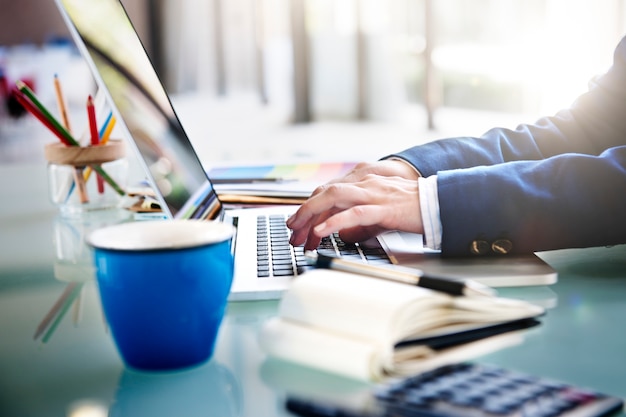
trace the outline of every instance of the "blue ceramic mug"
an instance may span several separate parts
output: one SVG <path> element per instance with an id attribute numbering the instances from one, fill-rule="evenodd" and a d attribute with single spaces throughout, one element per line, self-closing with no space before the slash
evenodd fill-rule
<path id="1" fill-rule="evenodd" d="M 232 226 L 218 222 L 190 220 L 167 220 L 125 223 L 96 230 L 88 236 L 87 242 L 94 250 L 94 261 L 102 305 L 115 342 L 122 358 L 128 367 L 143 370 L 163 370 L 190 367 L 207 361 L 212 355 L 217 335 L 224 313 L 233 277 L 233 260 L 230 246 L 234 230 Z"/>

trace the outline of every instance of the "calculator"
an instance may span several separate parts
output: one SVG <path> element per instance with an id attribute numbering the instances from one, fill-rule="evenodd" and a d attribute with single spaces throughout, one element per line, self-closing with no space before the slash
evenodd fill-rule
<path id="1" fill-rule="evenodd" d="M 460 363 L 441 367 L 431 371 L 374 388 L 371 397 L 371 402 L 361 408 L 344 406 L 289 397 L 285 407 L 294 414 L 307 417 L 511 417 L 595 417 L 612 415 L 623 409 L 623 399 L 546 378 L 533 376 L 497 367 L 470 363 Z"/>

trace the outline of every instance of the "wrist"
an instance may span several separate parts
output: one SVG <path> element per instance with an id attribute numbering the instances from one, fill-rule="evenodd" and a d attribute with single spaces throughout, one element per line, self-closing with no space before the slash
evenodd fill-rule
<path id="1" fill-rule="evenodd" d="M 437 180 L 437 175 L 419 179 L 419 193 L 420 209 L 424 231 L 423 233 L 425 246 L 431 249 L 440 250 L 442 241 L 442 226 L 440 216 L 440 211 L 438 199 Z"/>
<path id="2" fill-rule="evenodd" d="M 402 173 L 401 177 L 409 179 L 414 179 L 416 180 L 422 176 L 418 169 L 413 165 L 404 159 L 393 156 L 382 160 L 385 161 L 389 161 L 389 163 L 393 163 L 397 170 Z"/>

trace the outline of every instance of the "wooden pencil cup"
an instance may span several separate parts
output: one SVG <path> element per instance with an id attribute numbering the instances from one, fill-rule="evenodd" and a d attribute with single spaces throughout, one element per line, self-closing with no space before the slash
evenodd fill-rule
<path id="1" fill-rule="evenodd" d="M 49 188 L 51 201 L 60 208 L 61 215 L 69 217 L 73 217 L 85 214 L 119 207 L 124 196 L 128 170 L 128 164 L 125 158 L 125 148 L 123 142 L 119 140 L 112 140 L 103 145 L 81 147 L 77 146 L 67 146 L 61 143 L 52 143 L 45 146 L 44 154 L 48 162 Z"/>

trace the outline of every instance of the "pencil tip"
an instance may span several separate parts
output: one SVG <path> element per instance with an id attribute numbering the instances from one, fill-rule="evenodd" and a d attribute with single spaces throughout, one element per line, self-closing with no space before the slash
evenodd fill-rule
<path id="1" fill-rule="evenodd" d="M 16 80 L 16 86 L 20 89 L 26 86 L 24 82 L 22 80 L 18 80 L 17 82 Z"/>

